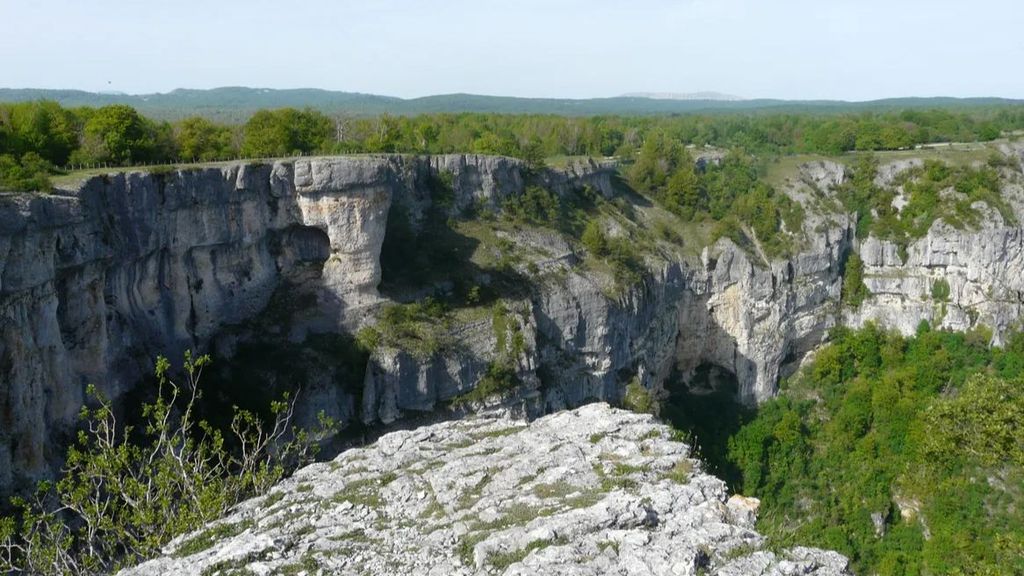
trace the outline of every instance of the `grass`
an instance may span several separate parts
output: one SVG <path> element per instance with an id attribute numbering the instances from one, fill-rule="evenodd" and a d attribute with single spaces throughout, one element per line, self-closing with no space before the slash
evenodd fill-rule
<path id="1" fill-rule="evenodd" d="M 601 492 L 609 492 L 620 489 L 628 491 L 636 489 L 639 485 L 637 481 L 628 477 L 628 474 L 641 470 L 641 469 L 620 463 L 616 464 L 611 473 L 605 472 L 603 463 L 598 462 L 593 464 L 593 469 L 600 481 Z"/>
<path id="2" fill-rule="evenodd" d="M 688 459 L 681 459 L 669 471 L 665 473 L 663 477 L 679 484 L 687 484 L 690 476 L 694 470 L 694 466 L 692 461 Z"/>
<path id="3" fill-rule="evenodd" d="M 478 441 L 490 438 L 496 438 L 503 437 L 515 434 L 526 429 L 525 427 L 507 427 L 498 429 L 486 431 L 470 433 L 471 438 Z"/>
<path id="4" fill-rule="evenodd" d="M 320 565 L 316 558 L 308 554 L 302 557 L 300 561 L 291 563 L 278 567 L 274 573 L 284 576 L 294 576 L 301 573 L 314 574 L 318 572 Z"/>
<path id="5" fill-rule="evenodd" d="M 586 162 L 591 160 L 599 164 L 606 159 L 600 156 L 580 155 L 557 155 L 548 157 L 544 161 L 546 166 L 552 169 L 561 170 L 566 169 L 574 164 L 581 162 Z"/>
<path id="6" fill-rule="evenodd" d="M 536 550 L 540 550 L 551 546 L 560 545 L 567 543 L 568 539 L 557 539 L 553 540 L 535 540 L 531 542 L 522 549 L 488 555 L 486 562 L 498 570 L 504 570 L 514 564 L 523 560 L 531 553 Z"/>
<path id="7" fill-rule="evenodd" d="M 247 520 L 237 523 L 228 523 L 220 524 L 202 532 L 191 539 L 187 540 L 177 547 L 174 554 L 175 557 L 185 557 L 193 555 L 208 549 L 219 541 L 238 535 L 253 526 L 253 520 Z"/>
<path id="8" fill-rule="evenodd" d="M 50 178 L 55 186 L 65 186 L 80 183 L 90 178 L 104 175 L 136 172 L 165 173 L 177 170 L 193 170 L 209 168 L 215 168 L 250 162 L 254 163 L 258 160 L 233 160 L 210 162 L 160 164 L 131 166 L 113 166 L 70 170 Z"/>
<path id="9" fill-rule="evenodd" d="M 367 478 L 350 482 L 341 490 L 331 497 L 331 501 L 337 503 L 348 502 L 370 508 L 378 508 L 382 503 L 380 490 L 398 477 L 393 473 L 387 473 L 379 477 Z"/>
<path id="10" fill-rule="evenodd" d="M 542 499 L 547 499 L 556 498 L 561 499 L 580 491 L 579 487 L 564 481 L 560 481 L 553 483 L 545 483 L 539 484 L 533 487 L 532 492 L 538 497 Z"/>

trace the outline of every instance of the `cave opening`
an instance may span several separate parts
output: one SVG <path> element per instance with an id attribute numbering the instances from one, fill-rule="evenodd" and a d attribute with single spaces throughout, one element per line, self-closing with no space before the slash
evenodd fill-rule
<path id="1" fill-rule="evenodd" d="M 675 428 L 688 434 L 696 455 L 706 464 L 708 471 L 726 481 L 730 489 L 735 491 L 742 482 L 741 472 L 728 458 L 728 442 L 755 414 L 755 410 L 737 401 L 739 382 L 733 371 L 709 362 L 703 362 L 688 376 L 677 371 L 672 373 L 664 385 L 668 395 L 661 405 L 661 416 Z"/>

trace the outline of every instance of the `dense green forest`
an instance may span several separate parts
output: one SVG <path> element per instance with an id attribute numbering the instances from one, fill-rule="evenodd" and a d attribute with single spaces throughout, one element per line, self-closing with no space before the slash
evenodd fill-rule
<path id="1" fill-rule="evenodd" d="M 0 187 L 23 190 L 47 188 L 46 174 L 70 166 L 95 165 L 123 166 L 324 153 L 445 153 L 462 152 L 505 155 L 535 160 L 560 156 L 614 156 L 629 163 L 652 137 L 686 146 L 713 146 L 763 156 L 797 153 L 836 154 L 853 150 L 885 150 L 905 148 L 924 143 L 990 140 L 1024 127 L 1024 107 L 1008 106 L 958 110 L 936 109 L 817 115 L 803 113 L 569 117 L 546 115 L 510 115 L 471 113 L 368 117 L 330 116 L 316 110 L 287 108 L 257 111 L 245 124 L 219 124 L 197 116 L 174 122 L 152 120 L 124 103 L 100 107 L 65 108 L 52 101 L 36 101 L 0 105 Z"/>
<path id="2" fill-rule="evenodd" d="M 1001 106 L 1024 103 L 1020 100 L 997 98 L 959 98 L 941 97 L 919 98 L 895 98 L 858 102 L 828 100 L 730 99 L 697 98 L 687 99 L 667 99 L 625 95 L 616 97 L 580 99 L 507 97 L 459 93 L 435 95 L 408 99 L 380 95 L 315 89 L 272 89 L 241 87 L 222 87 L 211 89 L 179 89 L 166 93 L 143 94 L 97 93 L 75 90 L 31 89 L 0 89 L 0 102 L 16 102 L 52 100 L 70 107 L 99 107 L 117 104 L 126 104 L 153 118 L 175 121 L 194 115 L 229 123 L 242 123 L 260 109 L 310 107 L 323 113 L 368 116 L 385 114 L 408 115 L 473 112 L 491 114 L 543 114 L 564 116 L 705 114 L 754 113 L 809 113 L 832 114 L 918 109 L 959 109 Z"/>
<path id="3" fill-rule="evenodd" d="M 964 334 L 931 330 L 924 322 L 914 337 L 906 338 L 870 325 L 860 330 L 838 329 L 806 368 L 783 385 L 780 396 L 762 405 L 756 413 L 740 413 L 707 401 L 684 412 L 681 424 L 694 432 L 713 468 L 739 492 L 763 499 L 758 527 L 779 546 L 809 545 L 838 550 L 851 558 L 857 574 L 903 575 L 932 574 L 1024 574 L 1024 335 L 1013 336 L 1004 348 L 989 347 L 990 334 L 985 328 Z"/>

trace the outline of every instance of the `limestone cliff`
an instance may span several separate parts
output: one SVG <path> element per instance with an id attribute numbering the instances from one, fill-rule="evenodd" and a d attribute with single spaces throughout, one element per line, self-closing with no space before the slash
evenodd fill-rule
<path id="1" fill-rule="evenodd" d="M 1001 171 L 1001 196 L 1013 209 L 1018 222 L 1008 222 L 995 210 L 983 204 L 975 205 L 984 218 L 977 227 L 956 228 L 941 220 L 936 220 L 925 235 L 902 250 L 893 242 L 871 237 L 860 243 L 859 251 L 865 266 L 865 283 L 872 295 L 860 308 L 847 314 L 846 321 L 854 326 L 872 320 L 907 334 L 913 333 L 921 321 L 928 321 L 933 327 L 961 331 L 981 326 L 992 329 L 994 344 L 1002 343 L 1008 330 L 1019 330 L 1024 294 L 1024 238 L 1019 223 L 1024 215 L 1024 182 L 1018 167 L 1002 167 Z M 913 165 L 909 163 L 894 163 L 882 167 L 880 181 L 887 185 L 895 175 Z M 1024 147 L 1017 145 L 1003 151 L 1024 167 Z"/>
<path id="2" fill-rule="evenodd" d="M 522 190 L 521 164 L 511 159 L 479 156 L 413 157 L 388 156 L 308 159 L 268 164 L 239 164 L 156 173 L 121 173 L 91 178 L 75 188 L 48 195 L 0 195 L 0 493 L 47 473 L 64 453 L 63 435 L 75 423 L 87 383 L 95 383 L 103 395 L 117 400 L 141 383 L 159 353 L 176 359 L 184 349 L 203 349 L 224 327 L 243 323 L 263 311 L 276 291 L 301 288 L 315 299 L 316 317 L 304 326 L 324 330 L 352 329 L 366 319 L 367 308 L 378 301 L 379 257 L 389 206 L 396 197 L 412 203 L 422 196 L 427 180 L 441 169 L 455 175 L 454 185 L 470 201 L 474 195 L 497 200 Z M 583 176 L 567 174 L 552 176 L 554 186 L 600 174 L 596 165 Z"/>
<path id="3" fill-rule="evenodd" d="M 309 339 L 319 334 L 348 333 L 374 322 L 382 303 L 452 291 L 451 282 L 441 279 L 403 294 L 380 295 L 381 253 L 391 219 L 401 211 L 415 228 L 432 216 L 483 222 L 508 199 L 537 184 L 564 196 L 586 188 L 608 199 L 604 224 L 611 235 L 644 232 L 672 219 L 644 201 L 616 188 L 614 167 L 588 163 L 531 173 L 519 162 L 508 158 L 456 155 L 435 157 L 373 156 L 322 158 L 95 177 L 75 188 L 48 195 L 0 195 L 0 493 L 49 473 L 58 462 L 89 382 L 113 399 L 138 390 L 158 353 L 177 359 L 183 349 L 214 350 L 223 364 L 249 341 L 265 339 L 263 351 L 288 348 L 303 356 L 269 360 L 278 364 L 311 364 L 302 381 L 300 416 L 307 419 L 321 409 L 347 423 L 386 424 L 443 410 L 477 385 L 498 353 L 499 341 L 520 338 L 513 360 L 518 385 L 494 400 L 530 417 L 599 400 L 619 402 L 629 382 L 637 382 L 657 397 L 674 370 L 686 378 L 710 364 L 736 376 L 738 399 L 750 403 L 772 396 L 779 381 L 841 321 L 855 325 L 872 319 L 911 332 L 923 317 L 955 330 L 981 324 L 994 328 L 996 341 L 1017 322 L 1023 301 L 1021 229 L 992 215 L 977 229 L 954 230 L 940 222 L 902 254 L 896 246 L 876 238 L 855 239 L 855 220 L 830 204 L 829 191 L 849 177 L 844 166 L 829 162 L 806 163 L 788 192 L 807 212 L 793 256 L 767 261 L 755 246 L 742 248 L 725 239 L 705 248 L 695 240 L 652 240 L 644 251 L 644 280 L 617 287 L 607 270 L 588 265 L 580 248 L 556 232 L 534 229 L 484 230 L 491 245 L 477 249 L 517 254 L 503 265 L 519 278 L 522 290 L 504 297 L 510 318 L 499 335 L 487 309 L 467 310 L 445 329 L 451 345 L 443 354 L 420 355 L 400 347 L 377 349 L 357 375 L 330 367 L 331 354 L 318 356 Z M 857 311 L 840 306 L 844 261 L 852 249 L 862 253 L 870 296 Z M 1007 172 L 1005 195 L 1021 215 L 1019 177 Z M 469 279 L 482 286 L 496 281 L 491 270 L 475 269 Z M 939 278 L 949 283 L 949 296 L 937 303 L 931 288 Z M 411 257 L 424 248 L 411 239 L 401 253 Z M 434 193 L 439 178 L 448 189 L 443 201 Z M 897 166 L 880 169 L 882 179 L 900 171 Z"/>

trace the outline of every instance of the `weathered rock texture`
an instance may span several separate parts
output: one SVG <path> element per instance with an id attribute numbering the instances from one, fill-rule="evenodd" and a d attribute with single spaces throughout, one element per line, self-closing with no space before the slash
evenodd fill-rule
<path id="1" fill-rule="evenodd" d="M 869 321 L 912 335 L 922 321 L 928 321 L 933 327 L 961 331 L 984 325 L 993 331 L 993 344 L 1002 344 L 1008 331 L 1021 329 L 1020 319 L 1024 304 L 1024 239 L 1019 222 L 1024 221 L 1024 181 L 1020 175 L 1024 165 L 1024 144 L 1003 144 L 1002 153 L 1020 163 L 1020 168 L 1000 167 L 1002 187 L 1001 195 L 1015 213 L 1017 222 L 1006 222 L 998 212 L 982 203 L 975 203 L 975 207 L 983 215 L 982 222 L 974 228 L 957 229 L 941 220 L 936 220 L 925 236 L 913 242 L 904 250 L 892 242 L 871 237 L 860 242 L 859 252 L 865 266 L 865 284 L 872 294 L 859 309 L 845 313 L 845 323 L 857 326 Z M 877 183 L 890 186 L 895 176 L 921 161 L 898 161 L 880 167 Z"/>
<path id="2" fill-rule="evenodd" d="M 702 472 L 686 445 L 671 440 L 671 430 L 648 416 L 611 409 L 607 404 L 594 404 L 526 423 L 512 419 L 478 417 L 385 435 L 373 446 L 344 453 L 332 462 L 308 466 L 265 496 L 241 504 L 235 512 L 198 533 L 181 537 L 169 546 L 164 556 L 122 573 L 126 576 L 250 573 L 259 575 L 276 573 L 402 575 L 675 575 L 847 575 L 847 560 L 837 553 L 801 547 L 777 553 L 762 550 L 765 539 L 753 530 L 757 500 L 728 496 L 723 482 Z"/>

